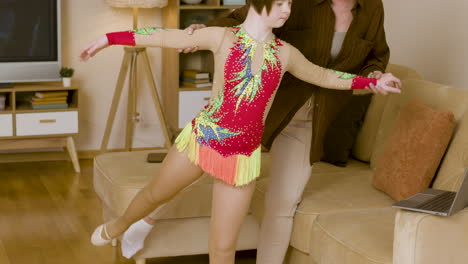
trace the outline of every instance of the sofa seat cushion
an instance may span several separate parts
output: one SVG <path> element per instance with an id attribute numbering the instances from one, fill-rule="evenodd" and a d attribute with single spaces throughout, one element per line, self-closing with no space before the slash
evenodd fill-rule
<path id="1" fill-rule="evenodd" d="M 100 198 L 113 215 L 121 215 L 127 207 L 132 199 L 137 193 L 141 189 L 149 182 L 152 177 L 157 176 L 160 163 L 150 163 L 146 162 L 147 154 L 157 152 L 155 149 L 150 151 L 118 152 L 102 154 L 94 158 L 94 187 L 96 192 Z M 159 211 L 156 216 L 159 219 L 169 219 L 211 216 L 211 209 L 212 187 L 213 179 L 210 175 L 205 173 L 201 178 L 183 190 L 178 194 L 169 202 L 158 209 Z M 260 178 L 269 173 L 268 159 L 269 153 L 262 153 L 262 169 Z"/>
<path id="2" fill-rule="evenodd" d="M 115 215 L 121 215 L 137 192 L 141 189 L 149 182 L 152 177 L 157 176 L 160 165 L 160 163 L 150 163 L 146 162 L 146 157 L 148 153 L 157 151 L 150 151 L 119 152 L 102 154 L 94 158 L 94 187 L 96 192 L 100 198 Z M 205 173 L 200 179 L 182 191 L 171 201 L 161 208 L 161 212 L 157 214 L 159 219 L 187 218 L 189 217 L 210 216 L 211 211 L 212 181 L 212 177 Z"/>
<path id="3" fill-rule="evenodd" d="M 373 173 L 368 164 L 351 159 L 346 168 L 339 167 L 323 162 L 318 162 L 314 164 L 311 178 L 304 192 L 302 201 L 298 207 L 294 218 L 293 231 L 291 239 L 291 245 L 297 249 L 308 254 L 310 245 L 310 234 L 315 218 L 324 213 L 334 212 L 346 210 L 377 208 L 387 207 L 394 202 L 389 196 L 373 188 L 371 183 Z M 257 182 L 257 190 L 254 194 L 254 198 L 252 202 L 252 213 L 258 218 L 263 217 L 265 191 L 267 192 L 268 178 L 263 178 Z"/>
<path id="4" fill-rule="evenodd" d="M 311 257 L 315 262 L 320 263 L 367 264 L 392 264 L 393 241 L 395 218 L 397 210 L 390 207 L 385 208 L 369 209 L 345 211 L 323 214 L 317 217 L 312 228 L 310 253 Z"/>
<path id="5" fill-rule="evenodd" d="M 165 219 L 158 221 L 155 227 L 145 241 L 145 248 L 136 254 L 135 259 L 145 259 L 161 257 L 206 254 L 208 253 L 208 246 L 210 225 L 210 221 L 209 217 L 194 217 L 196 218 L 174 219 Z M 252 215 L 248 215 L 245 219 L 240 231 L 236 251 L 256 249 L 259 225 L 256 220 Z M 146 263 L 169 263 L 166 261 L 149 261 Z M 179 262 L 171 262 L 174 263 L 188 263 L 182 260 Z M 124 262 L 128 264 L 133 262 Z"/>

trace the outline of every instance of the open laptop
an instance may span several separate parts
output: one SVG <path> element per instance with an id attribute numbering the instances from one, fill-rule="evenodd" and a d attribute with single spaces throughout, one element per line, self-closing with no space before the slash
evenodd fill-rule
<path id="1" fill-rule="evenodd" d="M 449 216 L 463 209 L 468 206 L 468 168 L 466 168 L 462 182 L 457 192 L 453 192 L 429 188 L 422 192 L 420 192 L 404 200 L 395 203 L 392 207 L 415 211 L 438 215 L 445 216 Z"/>

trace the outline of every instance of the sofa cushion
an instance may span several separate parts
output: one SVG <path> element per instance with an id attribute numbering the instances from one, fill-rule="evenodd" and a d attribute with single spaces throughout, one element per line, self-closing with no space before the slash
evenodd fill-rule
<path id="1" fill-rule="evenodd" d="M 136 254 L 135 259 L 145 258 L 147 259 L 161 257 L 206 254 L 208 253 L 208 244 L 210 229 L 210 222 L 208 217 L 193 217 L 195 218 L 175 219 L 164 219 L 159 221 L 155 226 L 145 241 L 145 248 Z M 251 215 L 247 215 L 242 225 L 236 247 L 237 251 L 256 249 L 258 232 L 259 226 L 255 218 Z M 186 263 L 185 261 L 172 263 Z M 146 263 L 157 263 L 160 261 L 152 262 Z M 161 263 L 167 262 L 162 260 Z"/>
<path id="2" fill-rule="evenodd" d="M 160 163 L 149 163 L 145 161 L 148 153 L 157 152 L 153 150 L 150 151 L 118 152 L 102 154 L 94 158 L 94 187 L 97 194 L 103 202 L 114 215 L 121 215 L 127 207 L 131 200 L 137 193 L 141 189 L 149 182 L 152 177 L 157 176 Z M 201 178 L 183 190 L 173 198 L 170 202 L 159 208 L 156 215 L 158 219 L 189 218 L 190 217 L 211 216 L 211 206 L 212 188 L 213 178 L 208 174 L 204 174 Z M 269 167 L 263 164 L 269 162 L 269 153 L 262 153 L 262 169 L 260 179 L 269 172 Z"/>
<path id="3" fill-rule="evenodd" d="M 312 176 L 304 192 L 302 201 L 296 210 L 291 241 L 291 245 L 307 254 L 310 242 L 310 236 L 305 234 L 310 234 L 312 226 L 316 217 L 324 213 L 346 210 L 387 207 L 392 204 L 393 200 L 385 194 L 373 188 L 371 182 L 373 173 L 367 164 L 351 159 L 345 168 L 335 166 L 331 164 L 323 162 L 318 162 L 313 165 Z M 268 183 L 268 178 L 263 178 L 257 182 L 257 187 L 252 203 L 252 212 L 257 218 L 261 219 L 263 215 L 264 206 L 264 198 Z"/>
<path id="4" fill-rule="evenodd" d="M 406 66 L 397 64 L 388 64 L 386 70 L 384 71 L 391 73 L 398 78 L 402 80 L 411 79 L 422 79 L 422 75 L 415 70 Z"/>
<path id="5" fill-rule="evenodd" d="M 285 258 L 284 264 L 317 264 L 316 262 L 311 259 L 309 254 L 307 253 L 302 253 L 304 252 L 298 250 L 293 247 L 289 247 L 286 255 Z"/>
<path id="6" fill-rule="evenodd" d="M 367 112 L 362 126 L 356 138 L 355 144 L 353 148 L 353 156 L 362 161 L 370 162 L 371 157 L 382 116 L 383 111 L 387 101 L 387 96 L 379 94 L 375 94 L 372 99 Z M 386 71 L 391 73 L 402 80 L 411 79 L 420 79 L 423 77 L 416 71 L 406 66 L 395 64 L 388 64 Z"/>
<path id="7" fill-rule="evenodd" d="M 331 123 L 326 132 L 324 140 L 324 152 L 322 160 L 338 166 L 344 167 L 347 163 L 358 132 L 362 125 L 363 120 L 372 97 L 372 94 L 367 94 L 363 95 L 353 95 L 348 103 L 343 107 L 335 120 Z"/>
<path id="8" fill-rule="evenodd" d="M 310 257 L 318 263 L 335 263 L 358 264 L 392 264 L 393 242 L 393 238 L 396 209 L 389 207 L 385 208 L 343 211 L 339 212 L 322 214 L 318 216 L 312 228 L 311 236 Z"/>
<path id="9" fill-rule="evenodd" d="M 462 180 L 464 173 L 464 169 L 468 167 L 468 111 L 457 121 L 457 125 L 452 140 L 441 164 L 437 177 L 434 182 L 433 187 L 438 189 L 442 189 L 452 191 L 456 191 Z M 466 101 L 465 103 L 468 107 L 468 90 L 465 90 L 464 93 Z M 460 92 L 460 96 L 464 95 Z"/>
<path id="10" fill-rule="evenodd" d="M 387 100 L 387 95 L 375 94 L 372 98 L 364 119 L 363 123 L 359 132 L 356 137 L 355 143 L 352 150 L 352 153 L 354 157 L 362 161 L 369 162 L 371 157 L 377 135 L 377 133 L 381 120 L 382 114 L 386 104 Z"/>
<path id="11" fill-rule="evenodd" d="M 151 151 L 120 152 L 112 153 L 106 153 L 95 157 L 94 164 L 94 187 L 96 192 L 102 201 L 117 215 L 121 215 L 127 207 L 132 199 L 137 193 L 141 189 L 149 182 L 152 177 L 157 176 L 160 165 L 160 163 L 150 163 L 146 162 L 147 154 L 156 151 Z M 181 218 L 203 216 L 209 216 L 211 212 L 211 195 L 212 179 L 208 174 L 204 174 L 200 179 L 182 191 L 171 201 L 161 208 L 161 213 L 158 213 L 158 218 L 162 219 Z"/>
<path id="12" fill-rule="evenodd" d="M 415 80 L 403 80 L 402 85 L 402 93 L 397 95 L 395 94 L 389 95 L 382 116 L 371 158 L 371 167 L 375 168 L 379 159 L 383 152 L 385 144 L 397 121 L 402 108 L 412 101 L 416 99 L 434 109 L 451 111 L 455 115 L 455 120 L 459 120 L 466 110 L 468 106 L 467 101 L 467 90 L 463 89 L 459 89 L 440 84 L 422 80 Z"/>
<path id="13" fill-rule="evenodd" d="M 450 140 L 455 125 L 453 113 L 446 111 L 437 111 L 417 101 L 413 101 L 407 105 L 401 113 L 399 120 L 394 130 L 386 143 L 385 149 L 374 173 L 373 184 L 376 188 L 385 192 L 398 201 L 402 200 L 416 193 L 428 188 Z"/>
<path id="14" fill-rule="evenodd" d="M 190 217 L 192 218 L 169 219 L 160 219 L 145 240 L 145 247 L 134 256 L 134 259 L 163 257 L 202 254 L 208 254 L 208 248 L 210 217 Z M 240 231 L 236 250 L 245 250 L 256 249 L 259 226 L 257 220 L 250 214 L 245 218 Z M 103 219 L 105 223 L 119 217 L 105 205 L 103 207 Z M 120 241 L 123 238 L 119 237 Z"/>

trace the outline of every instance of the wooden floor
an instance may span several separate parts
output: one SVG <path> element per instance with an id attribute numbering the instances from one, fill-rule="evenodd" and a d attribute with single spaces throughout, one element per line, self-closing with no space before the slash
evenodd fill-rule
<path id="1" fill-rule="evenodd" d="M 100 202 L 93 189 L 92 182 L 92 160 L 81 160 L 81 175 L 75 174 L 71 162 L 59 161 L 0 164 L 0 264 L 106 264 L 117 263 L 126 264 L 135 262 L 122 257 L 119 250 L 110 246 L 98 247 L 92 246 L 89 241 L 90 236 L 95 227 L 102 222 Z M 177 263 L 196 264 L 208 263 L 208 258 L 205 254 L 197 256 L 155 259 L 146 262 L 152 264 L 173 264 Z M 236 263 L 245 264 L 255 264 L 255 252 L 251 251 L 239 252 Z"/>

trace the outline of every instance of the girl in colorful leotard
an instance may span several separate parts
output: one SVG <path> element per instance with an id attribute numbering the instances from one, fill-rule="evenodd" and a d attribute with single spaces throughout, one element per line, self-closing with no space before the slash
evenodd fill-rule
<path id="1" fill-rule="evenodd" d="M 260 173 L 261 139 L 266 117 L 283 74 L 287 71 L 301 80 L 332 89 L 364 89 L 370 86 L 383 93 L 393 92 L 398 94 L 399 90 L 386 84 L 392 82 L 400 84 L 398 79 L 389 74 L 385 74 L 378 80 L 322 68 L 308 61 L 297 49 L 273 35 L 272 28 L 281 27 L 289 16 L 291 0 L 252 0 L 247 18 L 243 24 L 232 28 L 223 28 L 215 27 L 200 29 L 189 35 L 182 30 L 177 30 L 152 27 L 138 30 L 109 33 L 89 44 L 80 54 L 81 59 L 85 61 L 102 49 L 110 45 L 150 46 L 154 47 L 181 48 L 193 46 L 213 52 L 215 67 L 211 99 L 205 107 L 182 131 L 163 162 L 157 176 L 137 194 L 123 215 L 115 220 L 97 227 L 92 237 L 92 243 L 96 245 L 106 244 L 121 234 L 133 223 L 150 214 L 153 210 L 173 197 L 181 190 L 195 181 L 205 172 L 214 177 L 209 249 L 210 263 L 233 263 L 237 239 L 242 221 L 247 213 L 255 186 L 255 180 Z"/>

